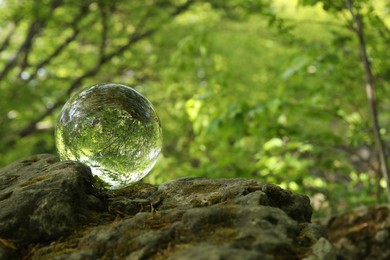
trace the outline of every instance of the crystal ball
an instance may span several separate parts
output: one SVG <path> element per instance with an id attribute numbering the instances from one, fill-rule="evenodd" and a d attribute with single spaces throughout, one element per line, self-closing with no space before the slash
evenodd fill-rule
<path id="1" fill-rule="evenodd" d="M 138 181 L 148 174 L 155 164 L 162 147 L 162 131 L 159 118 L 154 108 L 148 99 L 132 88 L 121 84 L 99 84 L 72 96 L 63 107 L 58 118 L 55 130 L 55 139 L 57 150 L 61 160 L 72 160 L 82 162 L 90 167 L 94 176 L 98 179 L 100 184 L 109 189 L 116 189 L 125 187 L 134 182 Z"/>

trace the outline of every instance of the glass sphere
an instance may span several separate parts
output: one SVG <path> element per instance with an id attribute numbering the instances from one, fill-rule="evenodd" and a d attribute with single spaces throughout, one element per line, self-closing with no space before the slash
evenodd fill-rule
<path id="1" fill-rule="evenodd" d="M 73 160 L 81 162 L 91 167 L 93 173 L 102 183 L 106 188 L 115 189 L 124 187 L 143 178 L 152 168 L 156 162 L 162 146 L 162 131 L 159 118 L 152 105 L 146 98 L 134 89 L 124 85 L 116 84 L 98 84 L 74 96 L 64 105 L 58 118 L 55 130 L 55 136 L 56 146 L 61 160 Z"/>

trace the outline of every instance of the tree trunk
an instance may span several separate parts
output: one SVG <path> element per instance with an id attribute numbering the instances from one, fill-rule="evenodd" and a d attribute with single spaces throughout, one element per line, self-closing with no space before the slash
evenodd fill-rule
<path id="1" fill-rule="evenodd" d="M 376 95 L 376 91 L 375 80 L 372 72 L 371 65 L 368 58 L 366 46 L 363 29 L 363 22 L 361 17 L 359 13 L 355 13 L 353 9 L 353 0 L 346 0 L 347 7 L 352 17 L 355 26 L 354 30 L 359 41 L 359 44 L 362 57 L 362 61 L 364 69 L 366 84 L 366 92 L 368 100 L 369 110 L 370 115 L 372 123 L 373 130 L 375 138 L 375 144 L 379 159 L 381 173 L 386 182 L 387 196 L 389 204 L 390 202 L 390 179 L 386 157 L 384 145 L 380 133 Z"/>

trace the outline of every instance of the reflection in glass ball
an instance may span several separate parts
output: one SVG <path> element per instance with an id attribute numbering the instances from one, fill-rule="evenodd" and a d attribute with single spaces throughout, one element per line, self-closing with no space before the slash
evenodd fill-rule
<path id="1" fill-rule="evenodd" d="M 74 96 L 64 105 L 58 119 L 55 131 L 56 146 L 61 160 L 72 160 L 79 161 L 91 167 L 92 173 L 100 179 L 107 188 L 115 189 L 124 187 L 143 178 L 152 168 L 156 162 L 162 146 L 162 131 L 160 121 L 151 103 L 137 91 L 127 86 L 118 84 L 100 84 L 92 87 Z"/>

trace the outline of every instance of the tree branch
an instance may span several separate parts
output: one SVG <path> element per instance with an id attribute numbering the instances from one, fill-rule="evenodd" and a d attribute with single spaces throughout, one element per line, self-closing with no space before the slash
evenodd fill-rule
<path id="1" fill-rule="evenodd" d="M 363 28 L 363 22 L 361 17 L 359 13 L 355 14 L 353 7 L 353 0 L 346 0 L 347 7 L 350 13 L 354 23 L 356 27 L 356 35 L 358 38 L 361 53 L 365 76 L 366 86 L 366 94 L 368 99 L 369 109 L 375 139 L 376 149 L 378 154 L 382 175 L 386 182 L 387 194 L 388 202 L 390 202 L 390 177 L 387 164 L 385 150 L 382 138 L 381 137 L 378 117 L 376 93 L 376 88 L 374 76 L 372 72 L 371 65 L 368 58 Z"/>
<path id="2" fill-rule="evenodd" d="M 8 62 L 0 73 L 0 81 L 5 78 L 11 69 L 15 67 L 18 63 L 21 58 L 22 60 L 22 70 L 27 65 L 28 53 L 30 52 L 32 44 L 35 38 L 40 31 L 45 25 L 45 20 L 39 19 L 35 19 L 30 25 L 25 38 L 23 42 L 16 53 L 12 59 Z M 53 0 L 50 11 L 50 15 L 61 3 L 61 0 Z"/>
<path id="3" fill-rule="evenodd" d="M 8 33 L 5 37 L 3 41 L 0 45 L 0 52 L 4 51 L 9 45 L 11 39 L 15 31 L 17 26 L 17 22 L 13 22 L 11 26 L 11 28 Z"/>
<path id="4" fill-rule="evenodd" d="M 78 27 L 78 25 L 81 19 L 84 18 L 88 10 L 88 7 L 89 6 L 85 5 L 80 8 L 80 12 L 79 15 L 75 17 L 71 24 L 73 31 L 71 35 L 65 39 L 65 41 L 61 44 L 54 50 L 52 54 L 50 54 L 47 58 L 43 60 L 39 63 L 35 65 L 34 66 L 35 70 L 34 71 L 30 76 L 30 80 L 35 78 L 37 74 L 39 69 L 47 65 L 65 49 L 70 43 L 74 41 L 80 32 L 80 30 Z"/>
<path id="5" fill-rule="evenodd" d="M 85 72 L 79 77 L 72 82 L 67 91 L 67 94 L 70 95 L 74 91 L 80 87 L 84 79 L 91 77 L 97 74 L 103 65 L 110 61 L 113 58 L 121 54 L 135 44 L 143 39 L 152 35 L 161 27 L 162 23 L 155 27 L 141 32 L 145 26 L 146 22 L 150 15 L 149 11 L 140 21 L 136 27 L 135 31 L 129 37 L 127 43 L 119 47 L 115 50 L 107 54 L 103 55 L 98 60 L 94 67 Z M 36 131 L 36 124 L 41 121 L 48 116 L 52 114 L 55 110 L 65 103 L 64 99 L 59 99 L 50 107 L 46 109 L 43 113 L 33 120 L 24 128 L 18 132 L 18 137 L 24 137 L 28 136 L 32 134 Z M 191 5 L 195 1 L 189 0 L 184 4 L 176 8 L 171 14 L 170 18 L 174 17 L 187 10 Z"/>
<path id="6" fill-rule="evenodd" d="M 0 80 L 2 80 L 8 73 L 11 69 L 17 65 L 19 59 L 22 54 L 28 51 L 34 38 L 43 24 L 43 22 L 38 20 L 36 20 L 31 23 L 29 28 L 25 39 L 12 59 L 8 61 L 8 62 L 0 73 Z"/>
<path id="7" fill-rule="evenodd" d="M 105 9 L 104 11 L 103 5 L 102 7 L 100 3 L 99 7 L 101 16 L 101 23 L 102 27 L 101 36 L 101 41 L 99 51 L 99 55 L 103 56 L 105 55 L 106 47 L 106 43 L 108 35 L 108 28 L 107 13 Z"/>
<path id="8" fill-rule="evenodd" d="M 379 34 L 384 40 L 389 41 L 390 41 L 390 30 L 384 22 L 378 15 L 373 15 L 375 16 L 370 16 L 369 18 L 371 21 L 371 23 L 377 23 L 373 25 L 375 26 L 375 29 L 377 29 Z M 378 23 L 381 26 L 377 26 Z"/>

